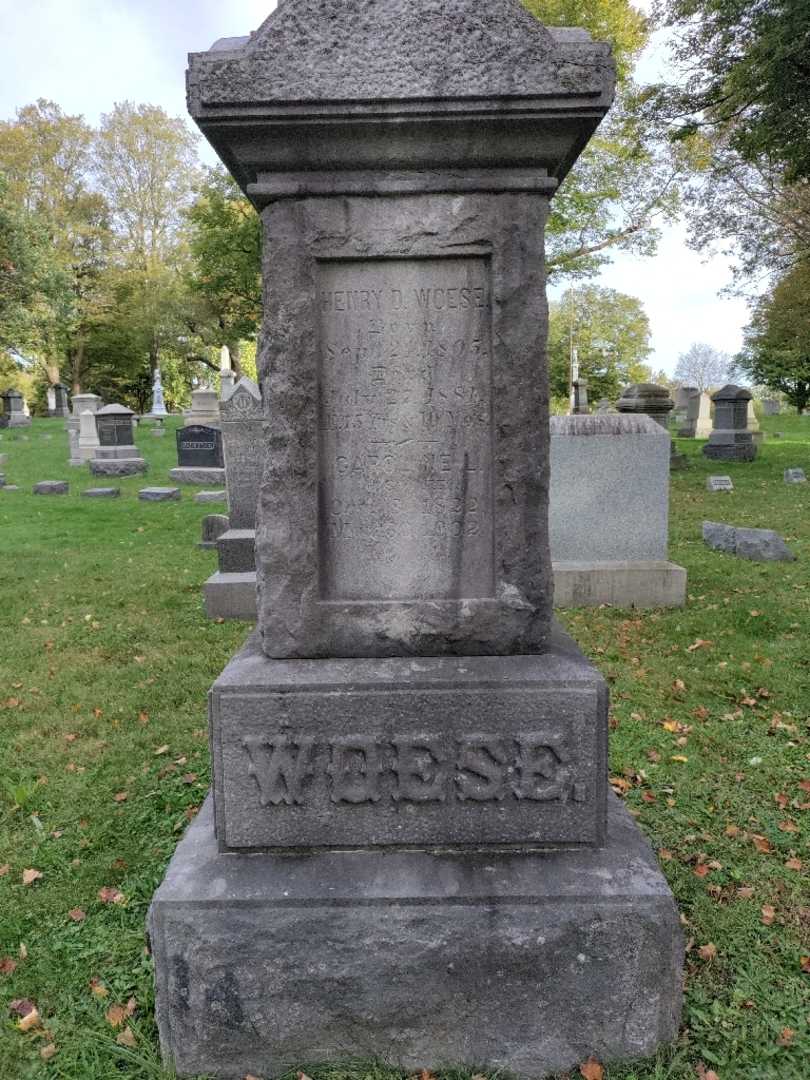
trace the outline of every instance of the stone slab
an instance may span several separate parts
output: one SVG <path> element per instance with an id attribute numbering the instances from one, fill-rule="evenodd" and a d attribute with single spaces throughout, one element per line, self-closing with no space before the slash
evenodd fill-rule
<path id="1" fill-rule="evenodd" d="M 207 579 L 203 586 L 205 609 L 207 617 L 211 619 L 238 620 L 255 622 L 257 605 L 256 594 L 256 572 L 228 573 L 216 572 Z"/>
<path id="2" fill-rule="evenodd" d="M 123 459 L 128 460 L 140 457 L 139 451 L 133 444 L 128 445 L 96 445 L 92 447 L 93 451 L 93 457 L 102 460 L 110 460 Z"/>
<path id="3" fill-rule="evenodd" d="M 665 560 L 614 561 L 605 562 L 557 562 L 553 563 L 555 598 L 555 606 L 562 608 L 599 606 L 604 604 L 625 608 L 681 607 L 686 603 L 687 572 L 685 568 Z"/>
<path id="4" fill-rule="evenodd" d="M 223 514 L 208 514 L 202 519 L 201 526 L 201 539 L 197 546 L 203 549 L 216 549 L 217 543 L 217 539 L 224 533 L 228 531 L 229 525 L 229 519 L 227 515 Z"/>
<path id="5" fill-rule="evenodd" d="M 256 568 L 255 553 L 255 529 L 237 529 L 231 528 L 217 539 L 218 559 L 219 570 L 224 573 L 238 573 L 255 572 Z"/>
<path id="6" fill-rule="evenodd" d="M 711 549 L 755 561 L 793 561 L 797 558 L 777 533 L 773 530 L 733 526 L 722 523 L 703 521 L 702 533 L 704 541 Z"/>
<path id="7" fill-rule="evenodd" d="M 120 496 L 120 488 L 114 487 L 95 487 L 86 489 L 81 493 L 83 497 L 96 498 L 114 498 Z"/>
<path id="8" fill-rule="evenodd" d="M 124 476 L 144 474 L 148 471 L 148 464 L 144 459 L 139 458 L 104 460 L 94 458 L 88 462 L 91 474 L 98 476 L 114 476 L 119 477 Z"/>
<path id="9" fill-rule="evenodd" d="M 139 490 L 138 495 L 139 500 L 144 501 L 178 501 L 181 497 L 180 489 L 175 487 L 150 487 Z"/>
<path id="10" fill-rule="evenodd" d="M 732 492 L 734 489 L 731 477 L 725 475 L 709 476 L 706 481 L 706 487 L 709 492 Z"/>
<path id="11" fill-rule="evenodd" d="M 164 1057 L 183 1076 L 203 1075 L 232 1080 L 250 1075 L 271 1076 L 313 1062 L 380 1056 L 408 1072 L 453 1063 L 504 1072 L 527 1080 L 573 1069 L 592 1054 L 604 1062 L 647 1056 L 678 1033 L 684 947 L 675 903 L 647 842 L 624 806 L 611 793 L 606 847 L 540 854 L 385 852 L 331 852 L 302 856 L 220 855 L 214 841 L 210 797 L 185 834 L 149 909 L 149 934 L 157 972 L 156 1015 Z"/>
<path id="12" fill-rule="evenodd" d="M 795 484 L 806 483 L 807 479 L 804 469 L 800 468 L 789 468 L 784 470 L 784 482 L 788 484 Z"/>
<path id="13" fill-rule="evenodd" d="M 222 490 L 201 491 L 194 494 L 193 499 L 195 503 L 227 502 L 227 494 L 225 490 L 221 489 Z"/>
<path id="14" fill-rule="evenodd" d="M 604 841 L 607 725 L 606 681 L 557 625 L 548 652 L 540 655 L 499 657 L 273 660 L 263 655 L 255 633 L 211 687 L 209 702 L 218 841 L 225 849 L 279 849 L 438 847 L 460 849 L 594 845 Z"/>
<path id="15" fill-rule="evenodd" d="M 57 495 L 68 494 L 69 490 L 69 483 L 66 481 L 42 481 L 35 484 L 33 488 L 33 494 L 38 495 Z"/>
<path id="16" fill-rule="evenodd" d="M 169 476 L 175 483 L 206 486 L 221 485 L 225 484 L 225 472 L 223 468 L 195 468 L 178 466 L 169 470 Z"/>
<path id="17" fill-rule="evenodd" d="M 15 492 L 20 490 L 19 486 L 14 484 L 8 485 L 10 484 L 4 484 L 0 490 L 4 492 Z"/>

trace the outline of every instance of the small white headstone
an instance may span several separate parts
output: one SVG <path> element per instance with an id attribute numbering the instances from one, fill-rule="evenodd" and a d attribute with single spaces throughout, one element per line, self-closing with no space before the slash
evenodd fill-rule
<path id="1" fill-rule="evenodd" d="M 729 476 L 711 476 L 707 478 L 706 487 L 711 492 L 730 492 L 734 490 L 732 481 Z"/>
<path id="2" fill-rule="evenodd" d="M 784 482 L 790 484 L 805 483 L 807 478 L 804 470 L 800 468 L 791 468 L 784 470 Z"/>

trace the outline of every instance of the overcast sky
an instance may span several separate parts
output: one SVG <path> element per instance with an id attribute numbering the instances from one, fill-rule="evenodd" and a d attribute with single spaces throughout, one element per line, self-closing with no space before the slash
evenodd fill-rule
<path id="1" fill-rule="evenodd" d="M 273 0 L 105 0 L 0 0 L 0 24 L 4 28 L 0 48 L 0 118 L 12 119 L 17 108 L 42 96 L 56 101 L 66 112 L 82 114 L 93 123 L 118 100 L 156 103 L 173 115 L 185 115 L 184 76 L 187 52 L 205 50 L 219 37 L 245 34 L 257 27 L 275 6 Z M 679 354 L 697 340 L 733 354 L 739 347 L 748 309 L 742 301 L 717 295 L 730 279 L 726 261 L 718 258 L 705 263 L 685 246 L 683 228 L 667 229 L 657 256 L 649 260 L 619 254 L 599 278 L 600 283 L 640 297 L 651 321 L 653 336 L 652 367 L 673 371 Z M 641 74 L 655 79 L 665 51 L 658 45 L 643 59 Z M 203 156 L 212 163 L 213 156 L 204 143 Z M 639 6 L 648 7 L 648 0 L 640 0 Z"/>

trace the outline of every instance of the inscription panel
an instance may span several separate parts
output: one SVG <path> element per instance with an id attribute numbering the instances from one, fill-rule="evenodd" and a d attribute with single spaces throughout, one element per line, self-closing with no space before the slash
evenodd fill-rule
<path id="1" fill-rule="evenodd" d="M 485 598 L 494 596 L 494 536 L 492 506 L 491 293 L 489 260 L 480 255 L 448 258 L 325 260 L 318 262 L 318 304 L 320 315 L 319 427 L 319 507 L 321 598 L 326 601 L 411 600 Z"/>

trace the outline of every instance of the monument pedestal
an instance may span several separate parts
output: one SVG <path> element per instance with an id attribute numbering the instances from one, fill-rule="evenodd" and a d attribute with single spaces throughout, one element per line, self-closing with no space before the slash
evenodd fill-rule
<path id="1" fill-rule="evenodd" d="M 178 466 L 169 470 L 170 479 L 176 483 L 205 486 L 216 485 L 223 485 L 225 481 L 225 468 L 207 467 L 188 467 Z"/>
<path id="2" fill-rule="evenodd" d="M 560 608 L 591 607 L 606 604 L 617 607 L 651 608 L 664 607 L 681 607 L 685 605 L 687 576 L 686 569 L 665 559 L 591 562 L 585 561 L 553 562 L 555 606 Z"/>
<path id="3" fill-rule="evenodd" d="M 408 1071 L 448 1062 L 487 1065 L 532 1078 L 570 1069 L 593 1054 L 602 1061 L 646 1056 L 677 1033 L 681 995 L 682 942 L 677 910 L 650 848 L 625 808 L 611 795 L 606 847 L 534 854 L 355 851 L 260 856 L 217 853 L 210 797 L 180 844 L 151 906 L 149 928 L 157 975 L 156 1012 L 164 1058 L 183 1076 L 202 1074 L 223 1078 L 277 1075 L 292 1064 L 380 1055 Z"/>
<path id="4" fill-rule="evenodd" d="M 207 617 L 213 620 L 217 618 L 250 621 L 255 622 L 257 617 L 256 586 L 256 570 L 249 572 L 215 572 L 203 584 L 204 603 Z"/>

